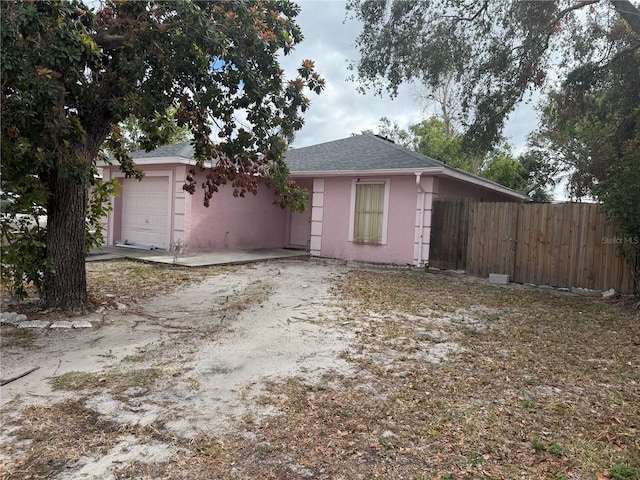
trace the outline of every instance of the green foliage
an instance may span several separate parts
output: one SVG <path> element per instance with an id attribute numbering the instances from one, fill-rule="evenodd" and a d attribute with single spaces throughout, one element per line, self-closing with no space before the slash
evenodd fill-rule
<path id="1" fill-rule="evenodd" d="M 618 465 L 609 469 L 609 477 L 613 480 L 637 480 L 640 476 L 640 468 L 633 467 L 626 465 Z"/>
<path id="2" fill-rule="evenodd" d="M 120 136 L 123 148 L 125 152 L 133 152 L 141 150 L 151 150 L 159 145 L 167 145 L 174 144 L 186 141 L 191 138 L 191 133 L 186 125 L 179 126 L 175 116 L 178 108 L 174 105 L 168 107 L 165 113 L 155 112 L 152 118 L 139 120 L 132 114 L 127 117 L 116 127 Z"/>
<path id="3" fill-rule="evenodd" d="M 286 79 L 278 61 L 280 53 L 289 54 L 303 36 L 295 20 L 300 8 L 289 0 L 251 1 L 101 1 L 96 12 L 80 1 L 1 2 L 1 44 L 2 126 L 0 131 L 3 164 L 2 191 L 16 192 L 23 178 L 37 178 L 45 191 L 44 202 L 49 219 L 45 240 L 47 260 L 53 269 L 43 282 L 46 304 L 71 309 L 81 308 L 86 300 L 86 282 L 81 273 L 84 260 L 86 218 L 88 214 L 96 235 L 87 242 L 94 245 L 99 238 L 96 219 L 106 210 L 98 205 L 112 186 L 96 185 L 98 194 L 90 205 L 87 192 L 92 184 L 95 162 L 105 144 L 126 175 L 141 177 L 127 152 L 131 139 L 126 127 L 136 128 L 136 140 L 146 151 L 180 137 L 187 130 L 193 138 L 197 168 L 205 168 L 211 163 L 203 189 L 206 206 L 220 185 L 230 183 L 238 196 L 255 192 L 273 166 L 282 173 L 272 180 L 281 203 L 299 203 L 302 194 L 287 180 L 284 156 L 288 143 L 303 124 L 302 114 L 311 104 L 306 91 L 320 93 L 325 85 L 310 59 L 302 62 L 296 78 Z M 195 194 L 196 184 L 186 184 L 186 190 Z M 241 113 L 246 119 L 241 128 L 236 120 Z"/>
<path id="4" fill-rule="evenodd" d="M 555 441 L 547 442 L 534 434 L 531 438 L 531 443 L 535 450 L 541 451 L 545 451 L 554 455 L 562 455 L 563 450 L 561 445 Z"/>
<path id="5" fill-rule="evenodd" d="M 32 284 L 40 291 L 45 270 L 51 267 L 46 260 L 46 245 L 45 241 L 47 221 L 46 211 L 44 208 L 46 191 L 37 178 L 30 176 L 25 177 L 16 182 L 10 195 L 6 190 L 7 183 L 3 173 L 1 184 L 0 233 L 1 242 L 0 257 L 2 283 L 8 287 L 13 295 L 19 298 L 24 298 L 28 296 L 26 286 Z"/>
<path id="6" fill-rule="evenodd" d="M 33 284 L 40 292 L 45 269 L 50 268 L 46 260 L 46 245 L 45 241 L 46 229 L 38 224 L 38 217 L 36 213 L 21 214 L 8 213 L 3 210 L 2 216 L 0 220 L 0 231 L 2 242 L 0 258 L 2 283 L 10 288 L 11 294 L 18 298 L 23 299 L 28 296 L 26 285 Z"/>
<path id="7" fill-rule="evenodd" d="M 465 152 L 462 145 L 462 136 L 453 131 L 451 135 L 447 135 L 444 122 L 436 117 L 432 117 L 410 127 L 413 138 L 413 149 L 419 153 L 441 161 L 447 165 L 477 174 L 479 169 L 478 161 L 474 161 L 475 155 Z"/>
<path id="8" fill-rule="evenodd" d="M 532 140 L 531 150 L 520 159 L 528 178 L 527 191 L 535 198 L 547 197 L 542 181 L 549 173 L 564 171 L 569 173 L 570 193 L 576 197 L 596 195 L 620 231 L 633 236 L 637 235 L 638 185 L 634 161 L 639 128 L 638 113 L 640 105 L 640 10 L 636 3 L 627 0 L 567 2 L 534 2 L 489 0 L 481 2 L 454 0 L 447 2 L 388 0 L 349 0 L 348 9 L 364 24 L 356 42 L 361 58 L 352 66 L 363 90 L 374 88 L 377 93 L 396 94 L 399 84 L 414 79 L 433 89 L 446 86 L 453 78 L 458 86 L 461 102 L 460 122 L 465 126 L 465 145 L 475 152 L 488 152 L 499 143 L 505 119 L 528 92 L 537 90 L 546 94 L 541 130 Z M 507 164 L 502 161 L 489 169 L 489 174 L 495 178 L 502 169 Z M 630 257 L 635 259 L 637 273 L 640 268 L 640 255 L 634 243 Z M 509 175 L 506 183 L 517 181 Z M 640 284 L 640 272 L 635 276 Z"/>
<path id="9" fill-rule="evenodd" d="M 626 257 L 634 268 L 635 276 L 634 289 L 636 294 L 640 294 L 640 217 L 639 213 L 640 197 L 640 133 L 634 139 L 625 144 L 621 159 L 609 168 L 606 175 L 593 189 L 594 194 L 602 201 L 604 210 L 616 226 L 618 234 L 625 240 L 619 245 L 622 254 Z"/>
<path id="10" fill-rule="evenodd" d="M 413 148 L 413 144 L 414 138 L 412 132 L 402 129 L 396 122 L 392 122 L 388 117 L 383 117 L 379 120 L 378 135 L 382 136 L 393 141 L 393 142 L 406 148 Z"/>
<path id="11" fill-rule="evenodd" d="M 90 200 L 86 220 L 86 246 L 87 252 L 94 248 L 98 248 L 103 245 L 104 237 L 104 224 L 101 222 L 112 209 L 111 198 L 119 196 L 119 184 L 116 178 L 106 182 L 99 177 L 95 176 L 92 182 Z"/>
<path id="12" fill-rule="evenodd" d="M 495 154 L 486 164 L 482 170 L 481 176 L 487 179 L 508 187 L 514 190 L 523 192 L 527 190 L 527 172 L 522 162 L 512 156 L 509 149 L 503 149 Z"/>
<path id="13" fill-rule="evenodd" d="M 519 160 L 526 172 L 527 185 L 525 193 L 534 201 L 543 202 L 549 202 L 553 199 L 549 189 L 555 188 L 558 171 L 557 166 L 550 162 L 548 156 L 542 151 L 530 148 L 519 156 Z"/>

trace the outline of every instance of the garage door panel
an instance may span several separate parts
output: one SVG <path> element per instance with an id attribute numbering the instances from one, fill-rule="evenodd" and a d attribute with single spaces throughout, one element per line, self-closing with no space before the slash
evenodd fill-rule
<path id="1" fill-rule="evenodd" d="M 121 240 L 131 243 L 167 248 L 169 244 L 169 236 L 170 218 L 168 214 L 169 204 L 169 176 L 159 176 L 157 177 L 146 177 L 140 182 L 134 179 L 123 179 L 122 184 L 122 213 Z"/>

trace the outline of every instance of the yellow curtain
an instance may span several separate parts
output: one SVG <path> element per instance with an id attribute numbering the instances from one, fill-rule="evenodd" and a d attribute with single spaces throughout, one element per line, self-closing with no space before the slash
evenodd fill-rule
<path id="1" fill-rule="evenodd" d="M 382 230 L 384 202 L 384 184 L 356 184 L 356 191 L 355 214 L 354 237 L 354 241 L 362 243 L 380 244 L 382 241 Z"/>

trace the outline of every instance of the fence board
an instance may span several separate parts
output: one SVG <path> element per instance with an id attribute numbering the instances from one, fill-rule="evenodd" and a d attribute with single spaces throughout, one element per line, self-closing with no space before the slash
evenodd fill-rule
<path id="1" fill-rule="evenodd" d="M 541 279 L 541 283 L 548 285 L 551 283 L 553 277 L 554 263 L 554 248 L 556 244 L 556 232 L 554 226 L 552 205 L 548 204 L 543 204 L 543 209 L 542 213 L 544 222 L 544 231 L 542 259 L 540 263 L 539 276 Z"/>
<path id="2" fill-rule="evenodd" d="M 469 210 L 471 199 L 436 199 L 433 204 L 432 225 L 430 239 L 430 247 L 429 262 L 430 266 L 443 269 L 465 269 L 467 260 L 467 242 L 469 227 Z"/>
<path id="3" fill-rule="evenodd" d="M 578 287 L 602 290 L 612 288 L 624 293 L 630 293 L 633 288 L 633 269 L 618 253 L 617 245 L 611 240 L 607 242 L 602 239 L 616 239 L 616 233 L 597 204 L 583 204 L 573 203 L 553 205 L 549 204 L 475 203 L 469 206 L 466 249 L 467 254 L 466 267 L 468 274 L 486 278 L 490 273 L 507 273 L 514 282 L 551 285 L 558 287 Z M 452 224 L 447 225 L 443 223 L 439 227 L 453 232 L 457 232 Z M 461 218 L 452 216 L 446 221 L 457 222 Z"/>

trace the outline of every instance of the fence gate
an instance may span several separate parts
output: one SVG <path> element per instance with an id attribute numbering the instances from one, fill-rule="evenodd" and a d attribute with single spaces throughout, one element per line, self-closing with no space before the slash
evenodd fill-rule
<path id="1" fill-rule="evenodd" d="M 435 199 L 433 204 L 430 239 L 429 258 L 429 266 L 441 269 L 447 269 L 462 270 L 466 269 L 469 217 L 469 210 L 472 199 Z"/>

